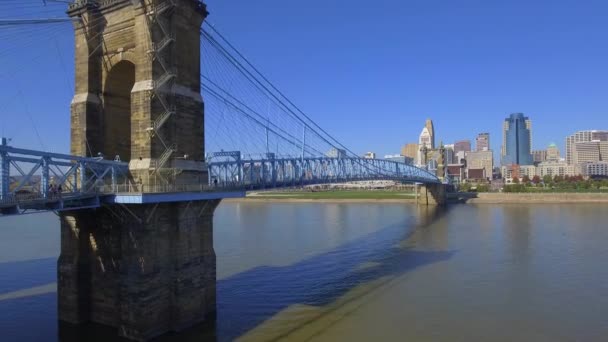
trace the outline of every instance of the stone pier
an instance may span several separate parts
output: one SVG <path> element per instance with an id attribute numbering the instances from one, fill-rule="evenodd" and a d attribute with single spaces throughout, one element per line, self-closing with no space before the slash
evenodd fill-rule
<path id="1" fill-rule="evenodd" d="M 178 185 L 195 187 L 208 182 L 204 146 L 204 103 L 201 93 L 200 72 L 200 28 L 207 15 L 206 7 L 201 1 L 183 0 L 91 0 L 71 2 L 67 14 L 74 19 L 75 53 L 75 93 L 71 106 L 71 151 L 73 155 L 98 156 L 129 162 L 128 188 L 145 193 L 164 192 L 162 203 L 124 204 L 107 204 L 100 208 L 61 213 L 61 253 L 58 263 L 58 300 L 60 321 L 75 324 L 91 322 L 117 328 L 119 335 L 136 340 L 145 340 L 169 331 L 178 331 L 208 319 L 215 311 L 215 257 L 212 234 L 213 213 L 220 200 L 187 200 L 175 193 Z"/>
<path id="2" fill-rule="evenodd" d="M 417 200 L 418 204 L 425 205 L 437 205 L 441 206 L 446 205 L 447 201 L 446 187 L 442 184 L 424 184 L 418 187 L 418 193 Z"/>
<path id="3" fill-rule="evenodd" d="M 83 210 L 61 213 L 61 253 L 58 264 L 59 317 L 61 321 L 76 324 L 92 322 L 117 328 L 119 335 L 133 340 L 146 340 L 169 331 L 178 331 L 213 317 L 216 309 L 216 262 L 213 244 L 213 213 L 220 200 L 150 205 L 114 205 L 98 209 Z"/>

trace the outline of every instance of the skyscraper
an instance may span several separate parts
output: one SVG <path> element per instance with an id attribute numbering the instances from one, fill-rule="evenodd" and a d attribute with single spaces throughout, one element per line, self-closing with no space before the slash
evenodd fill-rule
<path id="1" fill-rule="evenodd" d="M 430 135 L 431 139 L 430 140 L 430 148 L 435 148 L 435 134 L 434 127 L 433 123 L 431 119 L 427 119 L 425 123 L 425 127 L 428 131 Z"/>
<path id="2" fill-rule="evenodd" d="M 480 152 L 482 151 L 486 151 L 490 150 L 490 137 L 489 133 L 479 133 L 477 138 L 476 139 L 476 151 Z"/>
<path id="3" fill-rule="evenodd" d="M 425 163 L 422 150 L 425 148 L 428 150 L 431 150 L 435 148 L 434 141 L 434 129 L 432 121 L 433 120 L 427 119 L 425 123 L 425 127 L 423 128 L 419 138 L 418 155 L 415 162 L 419 165 L 423 165 Z"/>
<path id="4" fill-rule="evenodd" d="M 509 165 L 513 164 L 522 165 L 529 165 L 533 164 L 533 161 L 531 153 L 531 121 L 521 113 L 513 113 L 503 122 L 503 136 L 502 159 L 502 165 Z"/>
<path id="5" fill-rule="evenodd" d="M 401 155 L 404 156 L 412 158 L 414 161 L 417 157 L 419 148 L 417 143 L 409 143 L 402 147 L 401 151 Z"/>
<path id="6" fill-rule="evenodd" d="M 461 140 L 454 143 L 454 151 L 455 153 L 462 152 L 467 152 L 471 151 L 471 144 L 470 140 Z"/>

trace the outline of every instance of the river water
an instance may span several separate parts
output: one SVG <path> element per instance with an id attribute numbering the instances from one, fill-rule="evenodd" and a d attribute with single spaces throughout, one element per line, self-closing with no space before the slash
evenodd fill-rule
<path id="1" fill-rule="evenodd" d="M 446 210 L 397 204 L 257 203 L 223 203 L 216 211 L 214 232 L 218 277 L 218 312 L 216 325 L 197 327 L 183 334 L 160 338 L 169 341 L 233 340 L 346 341 L 608 341 L 608 212 L 606 205 L 454 205 Z M 59 253 L 59 223 L 54 213 L 0 218 L 0 341 L 74 341 L 79 339 L 57 326 L 56 259 Z M 88 340 L 116 340 L 90 327 Z"/>

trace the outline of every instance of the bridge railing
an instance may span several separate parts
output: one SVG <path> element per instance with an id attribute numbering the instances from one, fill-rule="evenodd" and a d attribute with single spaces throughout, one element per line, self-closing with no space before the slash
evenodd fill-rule
<path id="1" fill-rule="evenodd" d="M 128 163 L 117 161 L 105 160 L 101 158 L 91 158 L 16 148 L 6 144 L 6 139 L 2 139 L 0 147 L 0 204 L 10 204 L 22 201 L 34 201 L 40 199 L 51 200 L 56 197 L 88 194 L 97 192 L 96 186 L 107 184 L 118 184 L 126 181 L 128 177 Z"/>
<path id="2" fill-rule="evenodd" d="M 208 164 L 209 174 L 209 185 L 216 187 L 237 186 L 248 189 L 270 188 L 296 186 L 315 184 L 339 183 L 355 181 L 382 180 L 391 180 L 403 182 L 439 183 L 439 179 L 428 171 L 407 164 L 384 160 L 356 158 L 302 157 L 293 158 L 247 160 L 240 159 L 211 162 Z"/>

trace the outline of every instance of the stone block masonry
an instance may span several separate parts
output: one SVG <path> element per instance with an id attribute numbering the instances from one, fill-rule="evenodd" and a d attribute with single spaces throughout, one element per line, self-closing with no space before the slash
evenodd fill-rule
<path id="1" fill-rule="evenodd" d="M 445 185 L 441 184 L 426 184 L 419 187 L 417 196 L 418 204 L 423 205 L 437 205 L 441 206 L 446 205 L 447 201 L 446 189 Z"/>
<path id="2" fill-rule="evenodd" d="M 169 331 L 179 331 L 213 317 L 216 309 L 216 262 L 213 244 L 213 213 L 220 200 L 148 205 L 113 205 L 102 208 L 61 213 L 61 253 L 58 263 L 59 319 L 73 324 L 92 322 L 117 328 L 120 336 L 135 340 L 146 340 Z"/>

